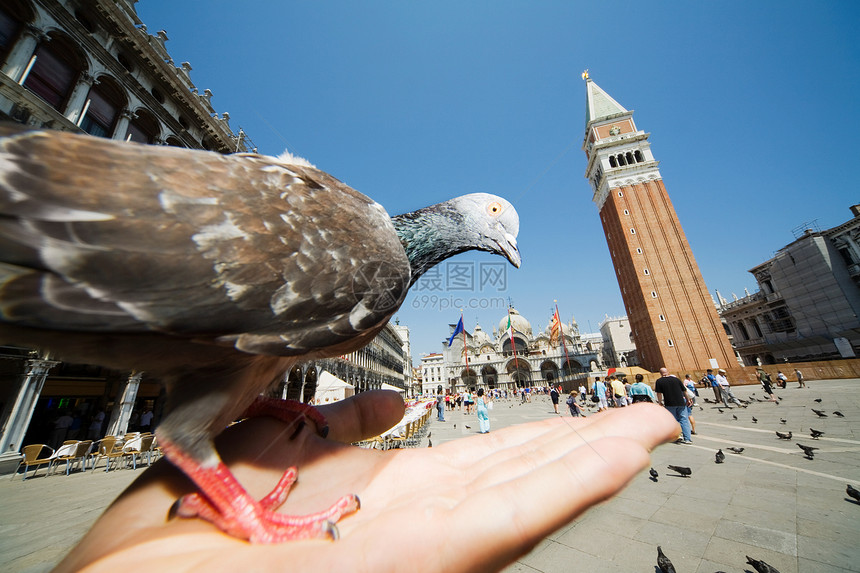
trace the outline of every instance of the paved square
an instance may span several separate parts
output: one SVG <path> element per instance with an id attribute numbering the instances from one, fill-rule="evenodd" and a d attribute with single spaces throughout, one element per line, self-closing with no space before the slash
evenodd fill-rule
<path id="1" fill-rule="evenodd" d="M 742 400 L 754 397 L 748 408 L 719 409 L 703 399 L 714 399 L 710 389 L 700 392 L 701 409 L 693 409 L 697 432 L 692 445 L 666 444 L 652 454 L 652 465 L 660 474 L 655 484 L 644 471 L 621 494 L 591 510 L 552 535 L 506 571 L 555 573 L 564 571 L 655 572 L 656 546 L 660 545 L 680 573 L 751 572 L 744 555 L 767 561 L 782 573 L 812 573 L 860 571 L 860 504 L 851 502 L 845 492 L 847 482 L 860 487 L 860 379 L 809 381 L 806 389 L 798 389 L 795 384 L 777 392 L 781 405 L 754 400 L 764 398 L 760 386 L 734 387 L 733 392 Z M 4 476 L 0 479 L 0 571 L 33 572 L 49 571 L 84 533 L 105 507 L 140 473 L 141 469 L 41 477 L 25 481 Z M 490 414 L 491 430 L 555 416 L 548 397 L 540 396 L 525 404 L 513 400 L 496 402 Z M 445 423 L 432 421 L 429 440 L 435 445 L 470 436 L 480 439 L 476 415 L 448 411 Z M 683 479 L 666 468 L 669 464 L 691 467 L 693 476 Z M 818 447 L 813 460 L 806 459 L 796 443 Z M 713 462 L 718 447 L 727 454 L 723 465 Z M 810 439 L 810 427 L 826 432 L 819 440 Z M 779 440 L 775 432 L 792 432 L 792 440 Z M 729 446 L 745 448 L 740 455 L 728 452 Z M 823 410 L 829 417 L 820 419 L 811 409 Z M 568 417 L 563 398 L 559 411 Z M 419 447 L 429 446 L 427 437 Z"/>

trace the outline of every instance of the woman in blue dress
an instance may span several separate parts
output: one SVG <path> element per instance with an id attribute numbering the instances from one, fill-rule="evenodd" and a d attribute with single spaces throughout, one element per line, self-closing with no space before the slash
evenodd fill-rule
<path id="1" fill-rule="evenodd" d="M 489 433 L 490 425 L 488 413 L 488 404 L 484 397 L 484 391 L 482 387 L 477 390 L 476 408 L 479 421 L 479 433 L 486 434 L 484 433 Z"/>

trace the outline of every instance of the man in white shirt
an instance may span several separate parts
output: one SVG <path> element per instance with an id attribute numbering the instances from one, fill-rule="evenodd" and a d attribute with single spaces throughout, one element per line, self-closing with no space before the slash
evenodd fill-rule
<path id="1" fill-rule="evenodd" d="M 727 400 L 730 400 L 740 407 L 746 407 L 732 394 L 729 383 L 726 377 L 726 371 L 723 369 L 719 369 L 716 378 L 719 385 L 722 400 L 726 407 L 730 407 Z"/>

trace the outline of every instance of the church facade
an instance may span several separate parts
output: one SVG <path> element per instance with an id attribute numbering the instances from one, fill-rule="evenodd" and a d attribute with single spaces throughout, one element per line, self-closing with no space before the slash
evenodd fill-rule
<path id="1" fill-rule="evenodd" d="M 448 393 L 462 392 L 468 389 L 508 389 L 559 384 L 568 385 L 586 381 L 589 373 L 602 369 L 602 339 L 581 335 L 575 319 L 560 325 L 555 336 L 553 326 L 547 326 L 544 330 L 533 331 L 531 323 L 512 307 L 500 320 L 498 325 L 490 334 L 477 324 L 471 332 L 466 330 L 454 336 L 449 346 L 447 338 L 442 344 L 441 361 L 438 354 L 432 354 L 433 367 L 440 372 L 436 378 L 424 377 L 423 393 L 435 393 L 439 384 Z M 455 330 L 451 324 L 451 334 Z"/>

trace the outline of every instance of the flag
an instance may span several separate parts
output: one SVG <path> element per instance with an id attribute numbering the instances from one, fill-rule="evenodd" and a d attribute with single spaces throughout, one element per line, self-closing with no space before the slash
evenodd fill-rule
<path id="1" fill-rule="evenodd" d="M 512 339 L 513 339 L 513 331 L 511 321 L 510 314 L 508 314 L 508 321 L 506 330 L 506 334 Z"/>
<path id="2" fill-rule="evenodd" d="M 550 328 L 550 342 L 553 347 L 558 345 L 560 330 L 560 320 L 558 315 L 558 311 L 556 311 L 552 318 Z"/>
<path id="3" fill-rule="evenodd" d="M 452 346 L 453 341 L 457 334 L 464 332 L 463 317 L 462 319 L 462 315 L 454 331 L 450 337 L 448 341 L 448 347 Z"/>

